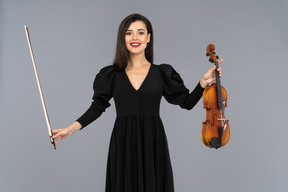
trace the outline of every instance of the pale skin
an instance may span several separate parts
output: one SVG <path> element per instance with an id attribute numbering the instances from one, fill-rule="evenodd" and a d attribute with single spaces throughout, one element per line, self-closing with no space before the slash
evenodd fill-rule
<path id="1" fill-rule="evenodd" d="M 149 69 L 151 65 L 149 61 L 145 58 L 145 49 L 147 45 L 150 41 L 150 33 L 148 33 L 144 22 L 140 21 L 136 21 L 131 24 L 126 32 L 125 39 L 126 46 L 129 53 L 129 60 L 127 66 L 125 70 L 128 77 L 131 83 L 135 90 L 138 90 L 141 86 L 148 73 Z M 75 132 L 83 128 L 79 122 L 75 121 L 69 126 L 65 128 L 57 129 L 52 130 L 53 134 L 53 137 L 56 141 L 56 145 L 63 139 L 69 137 Z M 215 81 L 215 71 L 216 67 L 214 66 L 207 70 L 200 80 L 200 84 L 202 88 L 204 88 L 211 83 Z M 217 62 L 219 64 L 223 62 L 223 58 Z M 221 68 L 218 68 L 219 74 L 221 77 Z"/>

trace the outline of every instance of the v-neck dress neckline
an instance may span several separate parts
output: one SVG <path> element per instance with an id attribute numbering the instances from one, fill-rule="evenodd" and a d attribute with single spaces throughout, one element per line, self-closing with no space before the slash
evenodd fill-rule
<path id="1" fill-rule="evenodd" d="M 147 73 L 139 88 L 137 89 L 135 88 L 131 82 L 127 73 L 125 69 L 124 72 L 124 73 L 128 82 L 133 90 L 137 92 L 141 89 L 146 80 L 149 76 L 152 66 L 152 63 L 151 63 Z"/>

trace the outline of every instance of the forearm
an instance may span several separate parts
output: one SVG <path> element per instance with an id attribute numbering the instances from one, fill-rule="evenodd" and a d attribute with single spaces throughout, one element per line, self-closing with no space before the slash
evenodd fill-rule
<path id="1" fill-rule="evenodd" d="M 93 105 L 93 102 L 92 104 L 88 110 L 79 118 L 75 121 L 78 122 L 81 126 L 80 130 L 81 129 L 82 129 L 91 123 L 99 117 L 105 109 L 103 109 L 103 108 L 99 110 L 98 108 Z"/>
<path id="2" fill-rule="evenodd" d="M 190 110 L 196 105 L 201 98 L 203 93 L 204 89 L 201 84 L 201 82 L 199 82 L 191 93 L 187 94 L 187 96 L 184 101 L 180 106 L 182 108 L 186 108 L 184 109 Z"/>

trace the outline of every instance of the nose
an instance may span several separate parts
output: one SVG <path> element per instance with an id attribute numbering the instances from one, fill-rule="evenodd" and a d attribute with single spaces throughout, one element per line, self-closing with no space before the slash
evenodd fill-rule
<path id="1" fill-rule="evenodd" d="M 133 33 L 133 40 L 137 40 L 138 38 L 137 33 Z"/>

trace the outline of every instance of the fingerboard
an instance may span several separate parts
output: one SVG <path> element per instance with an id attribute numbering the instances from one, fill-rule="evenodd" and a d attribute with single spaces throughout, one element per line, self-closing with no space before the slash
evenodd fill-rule
<path id="1" fill-rule="evenodd" d="M 222 97 L 221 84 L 219 75 L 219 71 L 217 70 L 219 67 L 217 59 L 215 62 L 216 69 L 215 70 L 216 79 L 217 91 L 217 99 L 218 109 L 221 110 L 223 109 L 223 101 Z"/>

